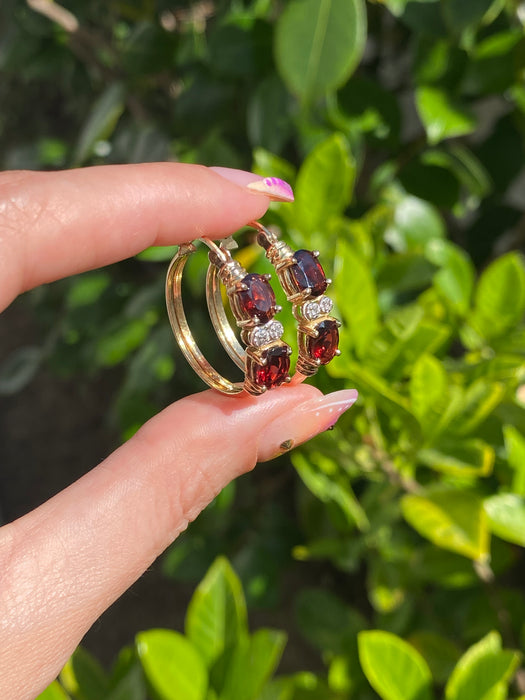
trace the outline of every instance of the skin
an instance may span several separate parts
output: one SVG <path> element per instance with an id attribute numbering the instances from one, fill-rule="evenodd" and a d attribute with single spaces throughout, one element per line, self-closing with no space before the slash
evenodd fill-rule
<path id="1" fill-rule="evenodd" d="M 10 700 L 32 700 L 52 681 L 94 621 L 122 594 L 231 479 L 253 468 L 256 462 L 273 457 L 291 444 L 298 444 L 330 426 L 354 399 L 347 391 L 344 397 L 324 398 L 313 386 L 297 385 L 275 389 L 260 397 L 226 397 L 209 390 L 172 404 L 145 425 L 136 435 L 85 476 L 26 516 L 0 529 L 0 697 Z M 270 200 L 201 166 L 172 164 L 101 167 L 54 173 L 8 172 L 0 175 L 0 311 L 20 293 L 37 285 L 129 257 L 152 245 L 175 244 L 205 236 L 218 240 L 265 213 Z"/>

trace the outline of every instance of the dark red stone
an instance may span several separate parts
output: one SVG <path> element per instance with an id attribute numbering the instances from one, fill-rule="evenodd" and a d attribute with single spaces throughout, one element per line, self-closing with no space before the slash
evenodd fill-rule
<path id="1" fill-rule="evenodd" d="M 269 389 L 278 386 L 283 383 L 289 374 L 290 362 L 287 346 L 270 347 L 262 356 L 266 361 L 265 365 L 254 363 L 253 370 L 253 378 L 256 384 L 260 386 L 265 386 Z"/>
<path id="2" fill-rule="evenodd" d="M 336 320 L 328 319 L 319 323 L 316 327 L 318 334 L 318 338 L 308 337 L 308 349 L 309 353 L 314 359 L 318 359 L 322 365 L 328 364 L 334 357 L 338 348 L 339 338 L 339 334 Z"/>
<path id="3" fill-rule="evenodd" d="M 261 274 L 252 273 L 245 276 L 242 281 L 249 289 L 237 292 L 239 304 L 244 314 L 251 318 L 258 318 L 261 323 L 265 323 L 272 319 L 276 312 L 276 301 L 274 292 L 268 281 Z"/>
<path id="4" fill-rule="evenodd" d="M 315 297 L 322 295 L 325 291 L 327 287 L 327 280 L 323 269 L 317 258 L 310 251 L 304 250 L 299 250 L 293 254 L 297 262 L 290 269 L 293 279 L 299 291 L 309 288 L 311 289 L 311 295 Z"/>

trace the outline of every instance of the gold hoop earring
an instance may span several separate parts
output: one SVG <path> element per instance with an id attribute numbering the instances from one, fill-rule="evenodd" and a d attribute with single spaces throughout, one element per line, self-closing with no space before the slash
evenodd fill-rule
<path id="1" fill-rule="evenodd" d="M 227 248 L 218 246 L 211 240 L 202 237 L 202 241 L 210 248 L 209 258 L 210 262 L 207 278 L 207 286 L 213 291 L 207 295 L 211 318 L 220 341 L 234 361 L 245 373 L 244 383 L 232 383 L 217 372 L 208 362 L 196 344 L 188 324 L 181 297 L 182 275 L 187 259 L 196 249 L 192 242 L 180 246 L 169 267 L 166 280 L 166 300 L 169 319 L 176 339 L 190 366 L 209 386 L 227 395 L 237 395 L 244 391 L 252 395 L 258 395 L 285 382 L 290 382 L 289 372 L 291 348 L 281 340 L 282 325 L 272 319 L 279 309 L 275 302 L 275 296 L 268 282 L 267 276 L 248 273 L 231 255 Z M 231 310 L 241 331 L 241 338 L 248 347 L 244 350 L 237 340 L 227 320 L 220 293 L 219 280 L 226 288 Z M 261 342 L 265 333 L 271 330 L 273 336 L 266 342 Z"/>

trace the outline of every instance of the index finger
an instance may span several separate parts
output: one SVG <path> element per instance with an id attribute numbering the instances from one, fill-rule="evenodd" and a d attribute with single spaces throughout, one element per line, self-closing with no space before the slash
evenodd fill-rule
<path id="1" fill-rule="evenodd" d="M 8 305 L 17 294 L 30 288 L 62 277 L 118 261 L 135 254 L 150 246 L 176 244 L 204 236 L 217 239 L 226 236 L 250 221 L 263 215 L 270 201 L 269 197 L 245 188 L 251 178 L 257 182 L 259 176 L 232 171 L 238 184 L 203 166 L 171 163 L 104 166 L 50 173 L 17 171 L 0 173 L 0 310 Z"/>

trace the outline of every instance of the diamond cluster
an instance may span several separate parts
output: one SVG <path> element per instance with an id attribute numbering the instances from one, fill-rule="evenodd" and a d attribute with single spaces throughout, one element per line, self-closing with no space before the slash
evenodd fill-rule
<path id="1" fill-rule="evenodd" d="M 333 306 L 332 300 L 328 296 L 323 296 L 317 299 L 308 301 L 302 305 L 302 315 L 308 320 L 313 320 L 323 315 L 329 314 Z"/>
<path id="2" fill-rule="evenodd" d="M 284 331 L 283 325 L 279 321 L 273 320 L 263 325 L 258 326 L 253 329 L 250 334 L 249 341 L 250 344 L 256 347 L 260 347 L 273 341 L 280 339 Z"/>

